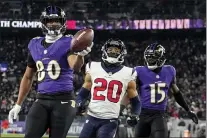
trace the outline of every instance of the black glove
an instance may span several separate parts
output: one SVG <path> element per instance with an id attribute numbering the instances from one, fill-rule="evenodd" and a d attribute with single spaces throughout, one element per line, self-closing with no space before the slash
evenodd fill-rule
<path id="1" fill-rule="evenodd" d="M 132 127 L 133 127 L 138 123 L 139 117 L 135 115 L 134 115 L 127 117 L 127 124 Z"/>
<path id="2" fill-rule="evenodd" d="M 81 115 L 85 112 L 86 112 L 89 102 L 87 101 L 83 101 L 85 102 L 81 102 L 76 104 L 77 110 L 76 115 Z"/>
<path id="3" fill-rule="evenodd" d="M 191 111 L 189 111 L 188 114 L 189 118 L 191 118 L 194 123 L 198 124 L 198 119 L 195 113 Z"/>
<path id="4" fill-rule="evenodd" d="M 78 103 L 77 105 L 76 103 L 77 110 L 76 115 L 82 115 L 82 112 L 83 114 L 86 110 L 86 107 L 81 104 L 83 103 Z"/>

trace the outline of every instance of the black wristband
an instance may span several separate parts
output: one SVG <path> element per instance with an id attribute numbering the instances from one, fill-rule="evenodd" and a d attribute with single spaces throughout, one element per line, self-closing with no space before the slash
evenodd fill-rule
<path id="1" fill-rule="evenodd" d="M 176 92 L 178 93 L 174 93 L 174 97 L 177 103 L 187 111 L 189 111 L 190 110 L 181 92 Z"/>

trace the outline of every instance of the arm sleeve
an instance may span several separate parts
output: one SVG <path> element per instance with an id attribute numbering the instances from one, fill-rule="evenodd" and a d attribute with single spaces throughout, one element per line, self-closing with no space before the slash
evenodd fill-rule
<path id="1" fill-rule="evenodd" d="M 182 107 L 188 112 L 190 110 L 187 103 L 186 102 L 181 92 L 177 92 L 179 93 L 175 93 L 174 96 L 175 99 L 178 104 Z"/>
<path id="2" fill-rule="evenodd" d="M 29 50 L 28 49 L 29 53 L 28 51 L 27 62 L 27 66 L 31 68 L 36 68 L 36 64 Z"/>
<path id="3" fill-rule="evenodd" d="M 85 102 L 86 99 L 87 101 L 87 99 L 90 95 L 90 91 L 83 87 L 79 90 L 78 96 L 77 94 L 76 102 L 79 103 Z"/>
<path id="4" fill-rule="evenodd" d="M 141 109 L 141 103 L 139 99 L 139 98 L 138 94 L 136 97 L 130 99 L 130 101 L 132 108 L 132 114 L 139 115 L 140 115 Z"/>

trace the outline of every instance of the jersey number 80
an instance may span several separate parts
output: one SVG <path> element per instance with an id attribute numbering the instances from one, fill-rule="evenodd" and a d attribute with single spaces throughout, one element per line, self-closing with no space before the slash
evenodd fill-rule
<path id="1" fill-rule="evenodd" d="M 47 72 L 49 77 L 54 80 L 58 78 L 60 75 L 61 70 L 60 66 L 57 61 L 53 60 L 51 60 L 48 64 L 46 71 L 44 65 L 42 61 L 37 61 L 36 63 L 37 71 L 38 81 L 42 81 L 45 77 L 46 76 L 46 72 Z"/>
<path id="2" fill-rule="evenodd" d="M 101 94 L 97 94 L 102 91 L 106 91 L 107 93 L 107 98 L 110 102 L 116 103 L 119 102 L 120 98 L 120 96 L 122 92 L 123 85 L 122 82 L 121 82 L 117 80 L 112 80 L 108 83 L 106 79 L 102 78 L 96 78 L 94 81 L 95 84 L 101 83 L 101 86 L 98 86 L 94 87 L 93 98 L 93 100 L 98 100 L 105 101 L 106 97 L 106 96 L 105 96 Z M 117 89 L 115 93 L 115 97 L 113 97 L 114 89 L 115 85 L 117 88 Z"/>

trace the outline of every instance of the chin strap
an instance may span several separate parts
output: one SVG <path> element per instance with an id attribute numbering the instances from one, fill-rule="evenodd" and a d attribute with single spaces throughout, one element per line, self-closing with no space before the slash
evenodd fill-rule
<path id="1" fill-rule="evenodd" d="M 64 35 L 61 34 L 56 36 L 46 35 L 45 38 L 46 43 L 53 43 L 59 39 Z"/>

